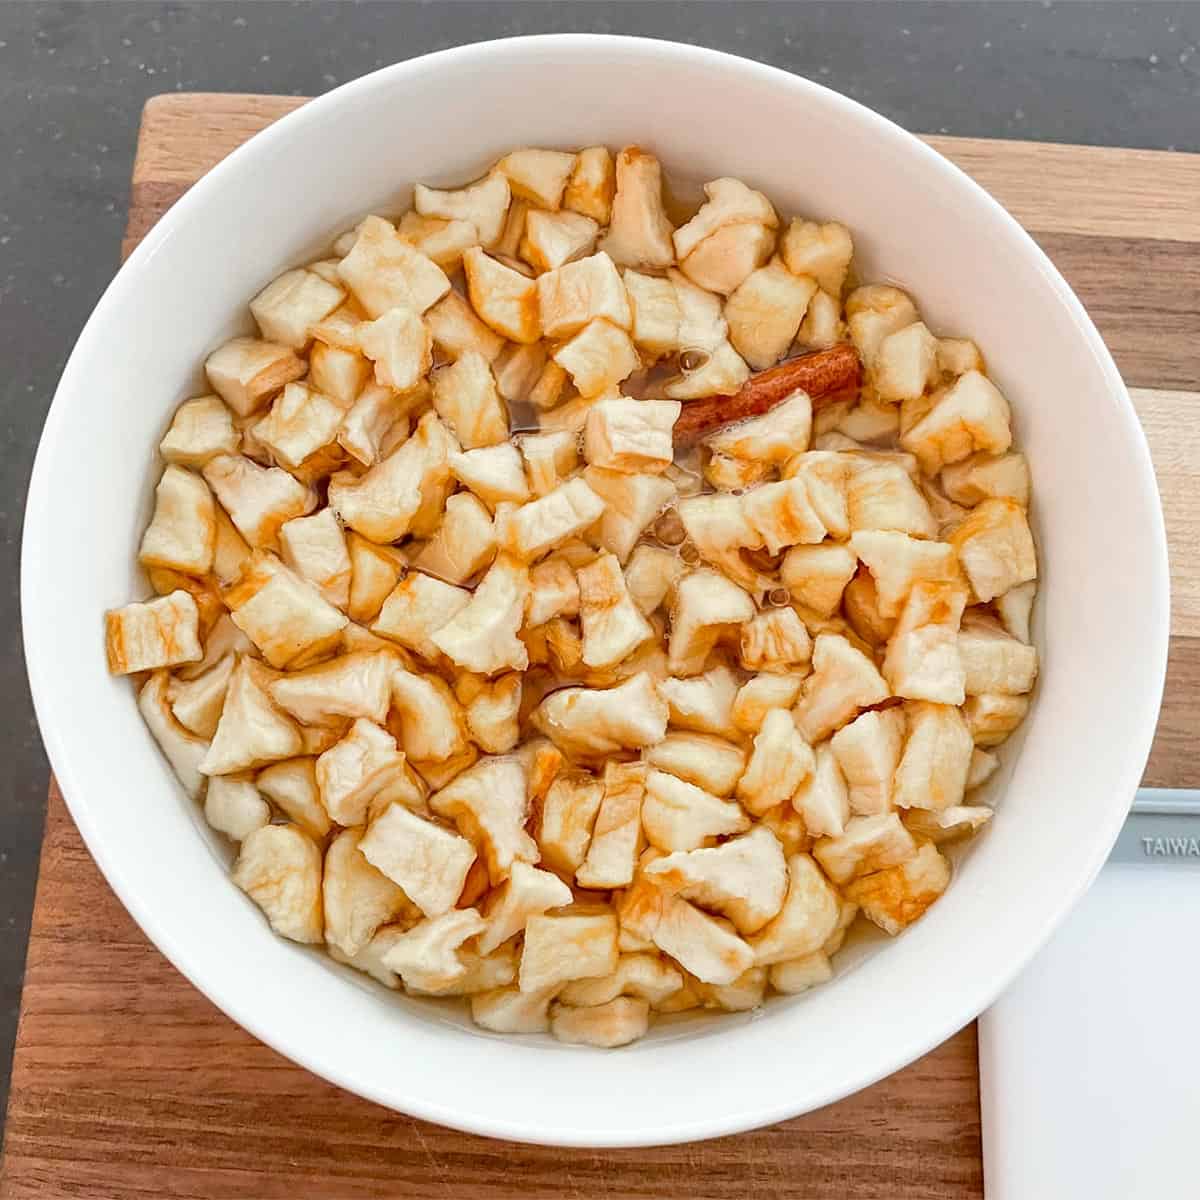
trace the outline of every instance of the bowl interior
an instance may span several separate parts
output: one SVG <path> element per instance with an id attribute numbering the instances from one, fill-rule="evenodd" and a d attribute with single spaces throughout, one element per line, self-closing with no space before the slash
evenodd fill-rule
<path id="1" fill-rule="evenodd" d="M 589 1145 L 665 1142 L 725 1133 L 816 1107 L 882 1076 L 946 1037 L 982 1009 L 1031 955 L 1098 869 L 1119 827 L 1149 749 L 1166 657 L 1167 584 L 1161 516 L 1145 443 L 1114 367 L 1077 301 L 1019 228 L 968 179 L 893 125 L 829 91 L 769 68 L 695 48 L 626 39 L 568 37 L 513 40 L 450 51 L 381 71 L 307 106 L 219 166 L 153 231 L 105 295 L 67 366 L 48 420 L 31 488 L 24 545 L 23 592 L 27 657 L 43 734 L 75 819 L 114 888 L 157 945 L 227 1013 L 285 1054 L 349 1089 L 416 1115 L 500 1137 Z M 204 354 L 244 320 L 246 300 L 283 268 L 316 253 L 366 211 L 402 207 L 411 181 L 463 182 L 513 145 L 575 146 L 640 142 L 660 154 L 668 171 L 693 180 L 732 174 L 765 191 L 784 213 L 839 219 L 852 227 L 863 278 L 893 280 L 910 289 L 934 331 L 975 337 L 1014 408 L 1016 438 L 1031 460 L 1042 580 L 1036 629 L 1043 673 L 1022 742 L 1005 747 L 996 821 L 959 863 L 948 896 L 882 954 L 861 954 L 834 984 L 741 1018 L 666 1023 L 655 1036 L 616 1055 L 463 1032 L 463 1019 L 448 1007 L 405 1002 L 270 934 L 255 909 L 225 878 L 228 849 L 205 831 L 140 722 L 128 684 L 106 674 L 99 615 L 144 590 L 133 561 L 152 493 L 152 451 L 178 401 L 196 392 Z"/>

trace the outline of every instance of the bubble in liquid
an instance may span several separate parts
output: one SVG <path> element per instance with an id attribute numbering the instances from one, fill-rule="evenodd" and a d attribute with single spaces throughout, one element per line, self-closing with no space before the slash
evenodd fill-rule
<path id="1" fill-rule="evenodd" d="M 681 351 L 679 355 L 679 365 L 681 370 L 686 373 L 695 371 L 704 367 L 710 361 L 710 354 L 705 350 L 690 348 Z"/>
<path id="2" fill-rule="evenodd" d="M 785 606 L 790 603 L 790 593 L 788 589 L 783 587 L 778 587 L 773 589 L 768 593 L 767 598 L 771 605 L 779 607 Z"/>
<path id="3" fill-rule="evenodd" d="M 654 535 L 658 541 L 667 546 L 680 546 L 687 538 L 686 530 L 678 513 L 673 510 L 669 510 L 656 520 L 653 529 Z"/>
<path id="4" fill-rule="evenodd" d="M 701 561 L 701 556 L 694 544 L 687 542 L 680 547 L 679 554 L 680 559 L 687 565 L 694 566 Z"/>

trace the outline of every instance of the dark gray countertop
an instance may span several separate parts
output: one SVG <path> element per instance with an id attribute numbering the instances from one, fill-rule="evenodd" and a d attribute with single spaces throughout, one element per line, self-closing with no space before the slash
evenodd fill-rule
<path id="1" fill-rule="evenodd" d="M 4 404 L 0 460 L 0 655 L 6 687 L 0 755 L 0 978 L 0 1106 L 5 1098 L 36 871 L 48 772 L 28 698 L 21 655 L 17 590 L 21 514 L 34 449 L 56 381 L 74 339 L 116 266 L 140 110 L 148 96 L 182 90 L 316 94 L 387 63 L 465 42 L 540 32 L 590 31 L 670 38 L 728 50 L 805 75 L 859 99 L 914 131 L 1198 151 L 1200 141 L 1200 5 L 1189 3 L 694 3 L 488 2 L 394 3 L 0 3 L 0 392 Z"/>

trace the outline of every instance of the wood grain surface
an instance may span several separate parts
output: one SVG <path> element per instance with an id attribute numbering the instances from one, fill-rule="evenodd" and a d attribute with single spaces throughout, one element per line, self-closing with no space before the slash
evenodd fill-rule
<path id="1" fill-rule="evenodd" d="M 861 1094 L 803 1118 L 732 1138 L 688 1146 L 620 1152 L 560 1151 L 488 1141 L 412 1120 L 346 1094 L 287 1062 L 225 1018 L 157 953 L 116 900 L 90 859 L 52 783 L 13 1074 L 0 1193 L 5 1200 L 60 1197 L 321 1198 L 404 1196 L 507 1200 L 521 1196 L 623 1199 L 656 1196 L 719 1200 L 866 1200 L 982 1197 L 976 1038 L 971 1026 L 923 1059 Z M 929 138 L 1008 206 L 1055 259 L 1100 325 L 1132 389 L 1158 469 L 1172 550 L 1173 632 L 1165 706 L 1145 782 L 1157 786 L 1200 786 L 1200 767 L 1193 764 L 1195 712 L 1200 689 L 1200 372 L 1200 208 L 1200 156 L 948 138 Z M 152 100 L 145 112 L 135 164 L 126 253 L 188 186 L 246 138 L 303 102 L 286 97 L 175 95 Z"/>

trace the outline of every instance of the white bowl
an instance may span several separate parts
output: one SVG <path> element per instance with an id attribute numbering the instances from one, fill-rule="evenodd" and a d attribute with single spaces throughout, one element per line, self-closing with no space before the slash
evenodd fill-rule
<path id="1" fill-rule="evenodd" d="M 1163 683 L 1168 633 L 1168 582 L 1163 524 L 1147 448 L 1126 391 L 1098 334 L 1062 278 L 1014 221 L 971 180 L 909 134 L 840 95 L 775 69 L 694 47 L 624 38 L 565 36 L 477 44 L 402 63 L 335 90 L 264 131 L 199 182 L 149 234 L 104 295 L 71 356 L 49 414 L 28 493 L 22 586 L 27 662 L 45 744 L 76 823 L 114 890 L 162 953 L 232 1018 L 288 1057 L 339 1085 L 405 1113 L 480 1133 L 535 1142 L 598 1146 L 664 1143 L 726 1134 L 796 1115 L 842 1097 L 897 1069 L 957 1031 L 995 998 L 1087 887 L 1115 840 L 1148 753 Z M 933 329 L 975 337 L 1015 411 L 1017 439 L 1031 461 L 1042 578 L 1037 634 L 1044 669 L 1023 738 L 1005 747 L 998 816 L 959 864 L 947 896 L 918 924 L 827 986 L 746 1017 L 715 1017 L 664 1027 L 634 1047 L 612 1054 L 481 1034 L 448 1009 L 403 1000 L 270 933 L 254 906 L 226 880 L 227 853 L 177 787 L 137 714 L 129 684 L 106 673 L 100 613 L 145 591 L 133 564 L 151 493 L 153 449 L 175 405 L 198 388 L 197 366 L 264 283 L 372 207 L 396 207 L 411 180 L 463 181 L 512 145 L 577 146 L 636 142 L 653 147 L 669 169 L 695 180 L 733 174 L 764 190 L 783 210 L 836 218 L 852 227 L 864 278 L 891 278 L 910 288 Z"/>

